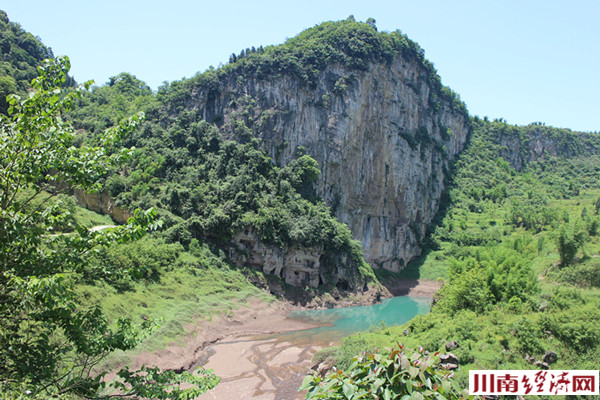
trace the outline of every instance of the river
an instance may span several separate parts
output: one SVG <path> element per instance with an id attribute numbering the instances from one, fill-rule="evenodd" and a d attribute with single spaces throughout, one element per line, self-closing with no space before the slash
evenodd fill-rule
<path id="1" fill-rule="evenodd" d="M 355 332 L 367 330 L 371 326 L 380 324 L 395 325 L 403 324 L 415 316 L 429 311 L 432 298 L 422 298 L 402 296 L 383 300 L 381 303 L 369 306 L 340 308 L 335 309 L 294 311 L 287 318 L 319 323 L 320 327 L 305 330 L 288 332 L 274 335 L 239 338 L 220 342 L 207 348 L 205 356 L 207 361 L 204 367 L 213 369 L 217 375 L 221 377 L 221 381 L 215 389 L 203 395 L 200 399 L 230 400 L 285 400 L 304 399 L 304 394 L 297 391 L 315 353 L 322 348 L 338 344 L 345 337 Z"/>

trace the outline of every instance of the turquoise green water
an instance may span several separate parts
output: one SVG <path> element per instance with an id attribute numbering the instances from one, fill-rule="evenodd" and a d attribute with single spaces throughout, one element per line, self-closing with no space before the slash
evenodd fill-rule
<path id="1" fill-rule="evenodd" d="M 353 333 L 367 330 L 372 326 L 384 323 L 389 326 L 403 324 L 419 314 L 427 313 L 430 309 L 431 303 L 431 298 L 419 298 L 402 296 L 383 300 L 381 303 L 369 306 L 339 308 L 335 309 L 294 311 L 287 317 L 321 324 L 326 326 L 305 330 L 286 333 L 278 336 L 293 340 L 303 339 L 313 342 L 326 342 L 337 341 Z"/>

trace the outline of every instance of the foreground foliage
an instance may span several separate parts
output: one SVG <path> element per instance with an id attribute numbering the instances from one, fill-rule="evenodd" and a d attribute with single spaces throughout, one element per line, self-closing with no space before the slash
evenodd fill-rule
<path id="1" fill-rule="evenodd" d="M 59 89 L 64 85 L 69 67 L 67 57 L 47 62 L 40 69 L 40 77 L 31 82 L 34 92 L 24 99 L 14 96 L 9 98 L 9 117 L 3 117 L 0 132 L 0 358 L 0 377 L 3 393 L 25 384 L 30 393 L 57 396 L 68 394 L 94 398 L 107 384 L 101 380 L 105 374 L 93 372 L 94 366 L 112 351 L 132 349 L 153 327 L 152 319 L 136 324 L 122 317 L 111 327 L 99 306 L 86 307 L 79 302 L 73 289 L 79 277 L 86 274 L 91 279 L 103 276 L 89 264 L 89 254 L 116 243 L 124 243 L 138 239 L 148 230 L 156 229 L 160 224 L 154 221 L 155 210 L 136 211 L 125 225 L 102 232 L 89 231 L 69 218 L 69 211 L 50 199 L 68 188 L 99 190 L 99 178 L 128 154 L 129 150 L 115 150 L 109 155 L 107 149 L 116 147 L 117 142 L 136 127 L 141 116 L 125 120 L 104 134 L 99 146 L 73 146 L 74 132 L 61 120 L 61 113 L 69 109 L 79 94 L 90 86 L 89 82 L 66 94 Z M 112 390 L 120 389 L 120 396 L 150 395 L 155 398 L 182 398 L 198 394 L 217 383 L 217 377 L 192 374 L 176 375 L 147 370 L 120 373 L 122 379 Z M 189 390 L 179 391 L 179 381 L 202 384 Z M 59 225 L 63 230 L 66 224 L 73 234 L 56 234 Z M 154 374 L 155 378 L 149 387 L 149 374 Z M 129 279 L 134 279 L 136 271 L 131 269 Z"/>
<path id="2" fill-rule="evenodd" d="M 366 352 L 354 358 L 346 370 L 336 369 L 323 378 L 316 373 L 307 376 L 299 390 L 308 390 L 306 399 L 381 399 L 385 400 L 396 399 L 457 399 L 467 397 L 466 391 L 460 389 L 452 378 L 454 374 L 439 365 L 438 353 L 430 355 L 425 353 L 422 347 L 416 352 L 401 345 L 397 349 L 393 348 L 387 353 L 381 353 L 377 350 Z"/>

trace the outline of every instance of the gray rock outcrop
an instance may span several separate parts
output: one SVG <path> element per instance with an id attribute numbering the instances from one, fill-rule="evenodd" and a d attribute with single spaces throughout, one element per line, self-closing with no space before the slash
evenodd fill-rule
<path id="1" fill-rule="evenodd" d="M 252 268 L 281 277 L 287 283 L 293 286 L 307 286 L 315 288 L 324 283 L 329 283 L 344 289 L 357 289 L 351 272 L 356 268 L 346 268 L 352 261 L 347 259 L 345 255 L 340 255 L 341 259 L 333 265 L 327 265 L 320 260 L 323 255 L 323 249 L 318 247 L 309 247 L 291 248 L 286 246 L 282 248 L 277 246 L 266 244 L 259 239 L 258 235 L 248 229 L 235 235 L 229 248 L 228 257 L 238 265 Z"/>
<path id="2" fill-rule="evenodd" d="M 296 157 L 300 148 L 316 159 L 322 172 L 317 183 L 317 192 L 334 210 L 337 217 L 349 226 L 354 238 L 363 244 L 366 260 L 374 266 L 399 271 L 412 259 L 420 254 L 419 242 L 439 208 L 446 177 L 451 161 L 463 149 L 469 133 L 469 120 L 465 113 L 453 107 L 449 100 L 438 100 L 433 94 L 427 72 L 419 62 L 397 56 L 391 63 L 372 63 L 366 71 L 357 72 L 338 65 L 329 65 L 320 74 L 315 87 L 310 87 L 293 76 L 285 75 L 263 78 L 230 74 L 209 85 L 199 85 L 187 101 L 186 108 L 196 110 L 206 121 L 216 121 L 225 136 L 243 141 L 251 135 L 260 139 L 262 146 L 278 165 L 284 165 Z M 317 282 L 317 276 L 308 266 L 302 279 L 310 283 Z M 247 127 L 240 134 L 240 121 Z"/>
<path id="3" fill-rule="evenodd" d="M 74 195 L 79 205 L 93 211 L 111 216 L 113 220 L 119 224 L 124 224 L 133 215 L 130 211 L 115 204 L 115 200 L 110 195 L 108 191 L 97 193 L 86 192 L 86 191 L 79 189 L 74 189 Z"/>

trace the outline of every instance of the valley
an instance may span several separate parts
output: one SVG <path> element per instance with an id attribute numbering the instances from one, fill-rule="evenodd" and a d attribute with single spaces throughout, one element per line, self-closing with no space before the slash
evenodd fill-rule
<path id="1" fill-rule="evenodd" d="M 458 94 L 445 86 L 421 47 L 400 31 L 380 32 L 372 19 L 362 23 L 350 18 L 321 23 L 278 45 L 243 50 L 224 65 L 161 86 L 156 91 L 130 73 L 119 73 L 103 86 L 79 85 L 69 76 L 70 60 L 63 56 L 44 61 L 53 52 L 1 12 L 0 17 L 2 69 L 0 113 L 2 121 L 0 187 L 0 399 L 59 398 L 65 400 L 105 397 L 190 399 L 282 399 L 353 398 L 361 393 L 372 398 L 464 398 L 471 369 L 597 369 L 600 333 L 600 135 L 537 124 L 517 126 L 501 119 L 471 116 Z"/>

